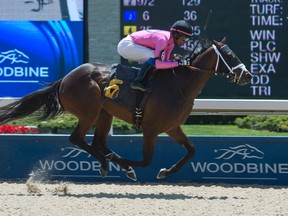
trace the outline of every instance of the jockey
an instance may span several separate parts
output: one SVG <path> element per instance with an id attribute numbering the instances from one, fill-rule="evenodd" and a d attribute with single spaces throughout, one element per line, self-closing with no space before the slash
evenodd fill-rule
<path id="1" fill-rule="evenodd" d="M 174 45 L 179 46 L 183 46 L 189 39 L 192 35 L 192 26 L 184 20 L 179 20 L 172 25 L 170 31 L 156 30 L 143 30 L 134 32 L 121 40 L 117 46 L 117 50 L 120 56 L 131 61 L 136 61 L 140 63 L 145 62 L 137 74 L 135 79 L 131 84 L 131 88 L 143 91 L 148 91 L 150 87 L 146 87 L 140 82 L 144 77 L 147 71 L 153 67 L 156 67 L 156 69 L 162 69 L 178 67 L 180 65 L 187 65 L 190 63 L 185 59 L 180 59 L 176 61 L 170 61 L 170 55 L 174 47 Z"/>

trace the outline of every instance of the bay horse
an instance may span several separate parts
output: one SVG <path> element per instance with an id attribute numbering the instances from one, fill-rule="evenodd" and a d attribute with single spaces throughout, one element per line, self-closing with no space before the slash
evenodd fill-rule
<path id="1" fill-rule="evenodd" d="M 156 178 L 160 179 L 164 178 L 171 174 L 176 173 L 188 161 L 194 156 L 195 152 L 194 144 L 189 140 L 180 127 L 186 120 L 192 111 L 194 100 L 204 87 L 209 79 L 216 74 L 224 75 L 225 78 L 239 85 L 244 85 L 250 83 L 252 76 L 245 66 L 223 40 L 220 42 L 213 40 L 209 40 L 210 44 L 202 53 L 198 54 L 194 61 L 192 66 L 180 66 L 176 68 L 157 70 L 154 77 L 151 81 L 152 91 L 147 100 L 141 125 L 143 133 L 143 156 L 142 160 L 131 160 L 123 158 L 108 148 L 106 141 L 112 122 L 113 116 L 132 124 L 133 122 L 133 113 L 121 105 L 104 100 L 104 90 L 108 83 L 111 72 L 111 65 L 107 65 L 99 63 L 85 63 L 73 70 L 63 78 L 49 85 L 44 88 L 31 93 L 14 102 L 0 108 L 0 124 L 13 120 L 25 117 L 36 111 L 40 111 L 43 119 L 51 118 L 64 111 L 71 113 L 78 118 L 78 123 L 76 127 L 69 137 L 69 141 L 90 154 L 99 161 L 101 167 L 100 172 L 103 177 L 107 175 L 107 160 L 113 161 L 126 170 L 126 176 L 136 181 L 137 179 L 133 166 L 146 167 L 151 163 L 156 142 L 158 135 L 162 133 L 166 133 L 176 142 L 186 149 L 187 153 L 176 163 L 168 169 L 161 168 Z M 94 124 L 95 128 L 95 133 L 91 144 L 88 144 L 85 140 L 86 133 Z"/>

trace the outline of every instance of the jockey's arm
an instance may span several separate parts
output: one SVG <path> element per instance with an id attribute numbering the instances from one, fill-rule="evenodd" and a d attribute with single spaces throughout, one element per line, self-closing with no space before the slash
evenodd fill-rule
<path id="1" fill-rule="evenodd" d="M 157 69 L 161 69 L 174 68 L 179 66 L 178 62 L 176 61 L 171 61 L 169 60 L 171 52 L 172 52 L 173 46 L 169 47 L 167 47 L 167 41 L 161 40 L 159 40 L 155 48 L 155 66 Z"/>
<path id="2" fill-rule="evenodd" d="M 155 67 L 158 69 L 161 69 L 174 68 L 179 66 L 179 63 L 176 61 L 161 61 L 160 59 L 156 59 L 155 63 Z"/>

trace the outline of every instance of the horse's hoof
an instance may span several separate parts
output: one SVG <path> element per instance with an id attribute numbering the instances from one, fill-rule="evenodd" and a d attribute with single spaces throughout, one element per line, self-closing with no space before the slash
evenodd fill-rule
<path id="1" fill-rule="evenodd" d="M 100 166 L 100 170 L 99 171 L 102 177 L 105 177 L 106 176 L 108 172 L 107 168 L 103 168 L 103 166 Z"/>
<path id="2" fill-rule="evenodd" d="M 137 181 L 136 173 L 132 167 L 129 167 L 127 171 L 126 172 L 126 176 L 132 180 L 135 181 Z"/>
<path id="3" fill-rule="evenodd" d="M 162 170 L 161 168 L 157 176 L 157 179 L 161 179 L 167 177 L 168 171 L 166 168 L 162 168 Z"/>

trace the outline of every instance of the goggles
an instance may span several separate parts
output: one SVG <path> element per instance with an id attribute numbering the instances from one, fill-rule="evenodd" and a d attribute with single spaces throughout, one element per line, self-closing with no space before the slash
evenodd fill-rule
<path id="1" fill-rule="evenodd" d="M 182 35 L 181 37 L 180 35 L 180 39 L 186 42 L 188 42 L 190 38 L 187 36 Z"/>

